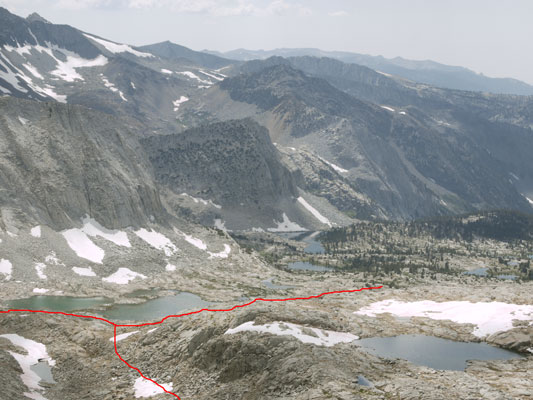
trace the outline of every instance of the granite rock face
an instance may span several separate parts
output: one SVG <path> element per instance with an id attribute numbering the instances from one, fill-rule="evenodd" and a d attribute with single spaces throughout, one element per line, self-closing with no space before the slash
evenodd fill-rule
<path id="1" fill-rule="evenodd" d="M 2 133 L 0 140 L 1 157 L 0 162 L 0 193 L 3 224 L 45 224 L 58 230 L 70 228 L 88 214 L 110 228 L 144 225 L 152 220 L 164 221 L 166 214 L 159 197 L 159 193 L 150 174 L 150 165 L 140 152 L 135 138 L 137 126 L 124 121 L 77 106 L 62 105 L 57 103 L 42 103 L 3 97 L 0 101 L 0 122 Z"/>

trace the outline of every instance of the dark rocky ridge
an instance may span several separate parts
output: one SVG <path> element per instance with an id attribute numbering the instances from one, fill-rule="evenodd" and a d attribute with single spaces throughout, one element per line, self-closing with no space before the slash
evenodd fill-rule
<path id="1" fill-rule="evenodd" d="M 250 119 L 229 121 L 204 125 L 187 130 L 179 134 L 152 136 L 141 141 L 153 165 L 156 181 L 178 194 L 185 192 L 191 195 L 211 200 L 222 206 L 222 213 L 229 210 L 237 210 L 241 215 L 240 225 L 246 222 L 246 218 L 257 219 L 268 216 L 266 220 L 271 224 L 273 219 L 281 220 L 282 211 L 291 215 L 290 205 L 298 195 L 295 177 L 280 160 L 279 154 L 271 142 L 267 130 Z"/>
<path id="2" fill-rule="evenodd" d="M 520 124 L 493 121 L 485 117 L 495 105 L 483 108 L 483 103 L 489 103 L 483 95 L 474 96 L 451 91 L 449 99 L 445 90 L 429 91 L 418 97 L 417 106 L 409 105 L 397 110 L 387 110 L 339 91 L 323 79 L 310 77 L 288 65 L 286 60 L 271 59 L 265 61 L 263 70 L 259 61 L 243 65 L 252 72 L 226 79 L 219 85 L 234 101 L 256 105 L 261 113 L 249 115 L 269 127 L 272 138 L 286 146 L 304 146 L 350 170 L 350 177 L 360 190 L 384 209 L 392 218 L 411 218 L 495 208 L 508 208 L 531 212 L 531 207 L 509 177 L 518 169 L 524 171 L 519 177 L 527 181 L 533 172 L 525 154 L 533 147 L 531 131 Z M 403 91 L 413 98 L 417 95 L 415 91 L 383 76 L 381 98 L 389 91 L 400 99 Z M 366 80 L 367 89 L 378 73 L 364 69 L 364 73 L 354 79 Z M 472 112 L 460 111 L 470 103 Z M 504 97 L 503 101 L 512 103 L 513 97 Z M 451 122 L 445 124 L 438 121 L 439 117 Z M 515 169 L 511 170 L 513 159 L 521 160 L 514 164 Z M 217 110 L 211 109 L 212 114 L 217 115 Z M 428 97 L 429 105 L 423 106 Z"/>

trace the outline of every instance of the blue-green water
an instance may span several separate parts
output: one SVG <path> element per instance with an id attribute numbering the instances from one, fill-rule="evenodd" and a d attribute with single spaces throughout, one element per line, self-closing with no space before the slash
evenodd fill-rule
<path id="1" fill-rule="evenodd" d="M 159 320 L 165 316 L 179 314 L 187 310 L 194 310 L 204 308 L 211 304 L 198 296 L 187 292 L 181 292 L 174 295 L 160 297 L 137 304 L 115 304 L 102 313 L 104 317 L 112 321 L 130 320 L 135 321 L 144 321 Z"/>
<path id="2" fill-rule="evenodd" d="M 67 312 L 90 309 L 112 303 L 114 300 L 103 297 L 81 297 L 59 296 L 33 296 L 28 298 L 18 299 L 9 301 L 8 305 L 10 309 L 18 309 L 39 310 L 54 311 Z"/>
<path id="3" fill-rule="evenodd" d="M 271 277 L 261 282 L 266 286 L 266 287 L 272 289 L 276 289 L 280 290 L 294 288 L 294 286 L 284 285 L 278 285 L 273 283 L 273 278 Z"/>
<path id="4" fill-rule="evenodd" d="M 288 263 L 288 268 L 292 270 L 301 270 L 319 272 L 331 271 L 333 269 L 332 268 L 316 265 L 315 265 L 308 262 L 297 261 L 299 262 Z"/>
<path id="5" fill-rule="evenodd" d="M 135 304 L 114 304 L 112 299 L 101 297 L 86 298 L 65 296 L 33 296 L 29 298 L 13 300 L 8 303 L 9 308 L 14 309 L 21 309 L 55 311 L 68 312 L 85 310 L 95 314 L 99 314 L 112 321 L 120 321 L 124 320 L 139 321 L 143 321 L 158 320 L 168 315 L 177 314 L 181 313 L 186 310 L 194 310 L 204 308 L 211 304 L 198 296 L 187 292 L 181 292 L 175 294 L 156 298 Z M 148 291 L 142 295 L 157 294 L 157 291 Z"/>
<path id="6" fill-rule="evenodd" d="M 447 370 L 457 370 L 461 371 L 465 369 L 467 360 L 505 360 L 522 357 L 519 354 L 484 343 L 466 342 L 459 342 L 430 336 L 418 335 L 402 335 L 391 337 L 379 337 L 363 339 L 356 342 L 357 345 L 361 346 L 370 352 L 381 357 L 388 358 L 401 358 L 418 365 L 426 366 L 434 369 Z"/>

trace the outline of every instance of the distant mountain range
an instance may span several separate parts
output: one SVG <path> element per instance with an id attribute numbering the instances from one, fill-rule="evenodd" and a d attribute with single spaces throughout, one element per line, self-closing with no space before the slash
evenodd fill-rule
<path id="1" fill-rule="evenodd" d="M 24 19 L 0 7 L 0 126 L 4 134 L 0 139 L 0 227 L 16 224 L 42 223 L 62 230 L 85 215 L 95 217 L 102 225 L 115 228 L 144 225 L 148 222 L 163 224 L 175 218 L 225 229 L 283 230 L 316 229 L 351 223 L 355 219 L 407 219 L 491 209 L 509 209 L 533 212 L 533 97 L 447 89 L 419 83 L 354 63 L 331 58 L 300 55 L 243 61 L 195 51 L 170 42 L 138 47 L 114 42 L 66 25 L 55 25 L 34 14 Z M 402 68 L 417 69 L 404 63 Z"/>
<path id="2" fill-rule="evenodd" d="M 348 52 L 334 51 L 325 51 L 313 48 L 281 48 L 272 50 L 253 50 L 239 49 L 226 52 L 206 51 L 212 54 L 231 59 L 245 61 L 257 59 L 266 59 L 273 56 L 290 57 L 297 57 L 306 56 L 332 58 L 347 63 L 356 64 L 369 67 L 377 71 L 408 79 L 415 82 L 429 84 L 437 87 L 473 91 L 480 91 L 493 93 L 527 95 L 533 95 L 533 86 L 519 80 L 510 78 L 493 78 L 482 75 L 463 67 L 447 65 L 428 60 L 420 61 L 406 59 L 399 57 L 390 59 L 382 57 Z"/>

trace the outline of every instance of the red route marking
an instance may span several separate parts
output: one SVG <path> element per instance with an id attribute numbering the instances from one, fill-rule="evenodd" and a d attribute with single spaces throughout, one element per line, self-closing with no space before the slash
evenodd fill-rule
<path id="1" fill-rule="evenodd" d="M 269 299 L 257 298 L 247 303 L 234 306 L 228 309 L 201 309 L 196 311 L 174 315 L 169 315 L 156 322 L 152 322 L 139 324 L 118 324 L 101 317 L 68 313 L 57 311 L 12 309 L 5 311 L 0 311 L 0 314 L 8 314 L 12 312 L 27 312 L 32 313 L 55 314 L 79 318 L 99 320 L 114 326 L 114 351 L 118 358 L 131 369 L 135 370 L 142 378 L 155 384 L 166 393 L 171 395 L 180 400 L 182 399 L 176 394 L 165 389 L 162 385 L 151 379 L 143 375 L 141 371 L 124 360 L 118 351 L 117 344 L 117 327 L 141 327 L 161 324 L 169 318 L 177 318 L 197 314 L 204 312 L 228 312 L 240 308 L 249 306 L 259 301 L 266 302 L 280 302 L 302 300 L 309 300 L 319 298 L 327 295 L 359 292 L 365 290 L 373 290 L 380 289 L 384 286 L 379 286 L 375 287 L 368 287 L 357 289 L 333 291 L 307 297 L 301 297 L 278 299 Z"/>

